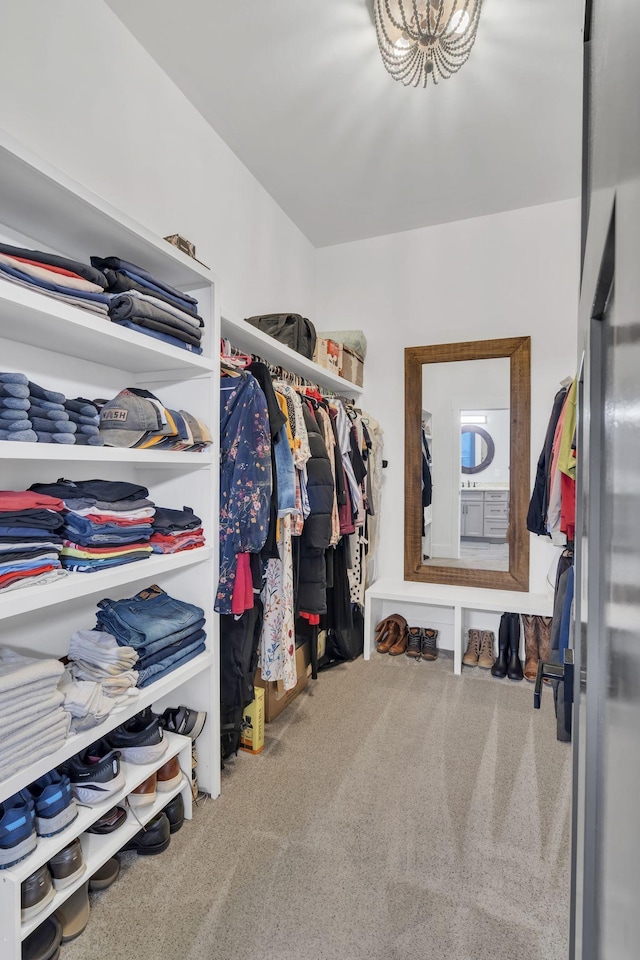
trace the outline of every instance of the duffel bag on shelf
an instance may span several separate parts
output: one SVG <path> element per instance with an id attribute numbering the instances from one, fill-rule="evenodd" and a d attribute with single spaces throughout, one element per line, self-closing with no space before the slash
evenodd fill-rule
<path id="1" fill-rule="evenodd" d="M 312 322 L 298 314 L 271 314 L 246 318 L 248 323 L 309 359 L 313 358 L 316 341 L 316 331 Z"/>

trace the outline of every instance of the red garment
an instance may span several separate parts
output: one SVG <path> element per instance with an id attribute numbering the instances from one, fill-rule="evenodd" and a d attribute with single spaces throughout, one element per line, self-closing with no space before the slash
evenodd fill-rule
<path id="1" fill-rule="evenodd" d="M 145 518 L 125 518 L 119 519 L 114 517 L 96 513 L 92 513 L 84 515 L 84 519 L 96 524 L 112 524 L 123 527 L 133 527 L 144 524 L 149 525 L 152 521 L 153 517 Z"/>
<path id="2" fill-rule="evenodd" d="M 203 528 L 201 527 L 187 532 L 176 534 L 164 534 L 154 532 L 151 538 L 152 542 L 162 544 L 173 544 L 182 542 L 184 540 L 191 540 L 197 538 L 203 538 Z"/>
<path id="3" fill-rule="evenodd" d="M 48 271 L 80 280 L 86 280 L 86 278 L 66 269 L 61 267 L 43 263 L 42 262 L 13 255 L 11 255 L 11 259 L 39 267 Z"/>
<path id="4" fill-rule="evenodd" d="M 575 540 L 576 499 L 575 491 L 576 487 L 575 480 L 561 472 L 561 507 L 560 530 L 566 534 L 568 540 Z"/>
<path id="5" fill-rule="evenodd" d="M 77 544 L 71 541 L 63 540 L 63 546 L 80 551 L 85 552 L 97 557 L 117 554 L 121 554 L 149 548 L 149 543 L 146 541 L 138 543 L 131 543 L 100 547 L 91 545 L 87 546 Z"/>
<path id="6" fill-rule="evenodd" d="M 232 613 L 235 615 L 240 615 L 246 611 L 252 609 L 254 605 L 253 580 L 251 572 L 249 554 L 247 553 L 238 553 L 236 559 L 236 570 L 232 600 Z"/>
<path id="7" fill-rule="evenodd" d="M 39 575 L 57 569 L 51 564 L 47 564 L 42 566 L 22 571 L 15 571 L 0 575 L 0 589 L 14 582 L 24 579 L 35 577 Z"/>
<path id="8" fill-rule="evenodd" d="M 302 619 L 303 618 L 308 621 L 310 625 L 315 626 L 319 625 L 320 621 L 320 614 L 313 614 L 301 611 L 299 615 Z"/>
<path id="9" fill-rule="evenodd" d="M 61 499 L 30 491 L 16 491 L 4 490 L 0 492 L 0 511 L 16 511 L 26 509 L 49 509 L 58 512 L 64 510 L 64 504 Z"/>

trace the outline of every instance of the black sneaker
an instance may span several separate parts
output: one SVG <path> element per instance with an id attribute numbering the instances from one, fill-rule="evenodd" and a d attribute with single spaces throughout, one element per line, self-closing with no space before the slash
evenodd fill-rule
<path id="1" fill-rule="evenodd" d="M 407 647 L 405 652 L 407 657 L 413 658 L 419 660 L 421 656 L 422 633 L 420 627 L 409 627 L 408 632 Z"/>
<path id="2" fill-rule="evenodd" d="M 192 741 L 195 741 L 202 731 L 206 722 L 207 714 L 205 711 L 199 711 L 191 709 L 185 706 L 180 706 L 177 708 L 168 708 L 161 717 L 161 721 L 167 731 L 190 737 Z"/>
<path id="3" fill-rule="evenodd" d="M 161 722 L 161 718 L 155 716 L 148 711 L 144 711 L 126 722 L 108 735 L 109 742 L 113 748 L 117 748 L 125 761 L 134 764 L 141 764 L 154 763 L 161 759 L 167 749 L 168 745 Z"/>
<path id="4" fill-rule="evenodd" d="M 69 760 L 65 771 L 69 778 L 74 796 L 81 803 L 91 805 L 98 804 L 122 790 L 125 785 L 125 779 L 120 767 L 120 752 L 112 747 L 106 739 L 102 738 L 82 752 Z"/>

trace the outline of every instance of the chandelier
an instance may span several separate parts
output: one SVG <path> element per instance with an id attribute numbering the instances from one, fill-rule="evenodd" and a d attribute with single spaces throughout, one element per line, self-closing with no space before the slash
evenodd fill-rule
<path id="1" fill-rule="evenodd" d="M 385 67 L 392 77 L 406 85 L 426 87 L 430 78 L 435 85 L 439 79 L 446 79 L 458 71 L 468 58 L 475 41 L 481 9 L 482 0 L 374 0 L 375 22 L 379 48 Z"/>

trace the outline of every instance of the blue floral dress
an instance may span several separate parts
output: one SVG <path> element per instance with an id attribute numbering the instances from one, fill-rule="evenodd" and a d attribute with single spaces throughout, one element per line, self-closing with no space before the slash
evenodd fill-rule
<path id="1" fill-rule="evenodd" d="M 214 609 L 221 614 L 231 614 L 237 555 L 241 553 L 258 553 L 264 545 L 268 532 L 270 497 L 272 489 L 271 442 L 266 399 L 255 378 L 243 372 L 236 378 L 222 378 L 220 388 L 220 574 Z"/>

